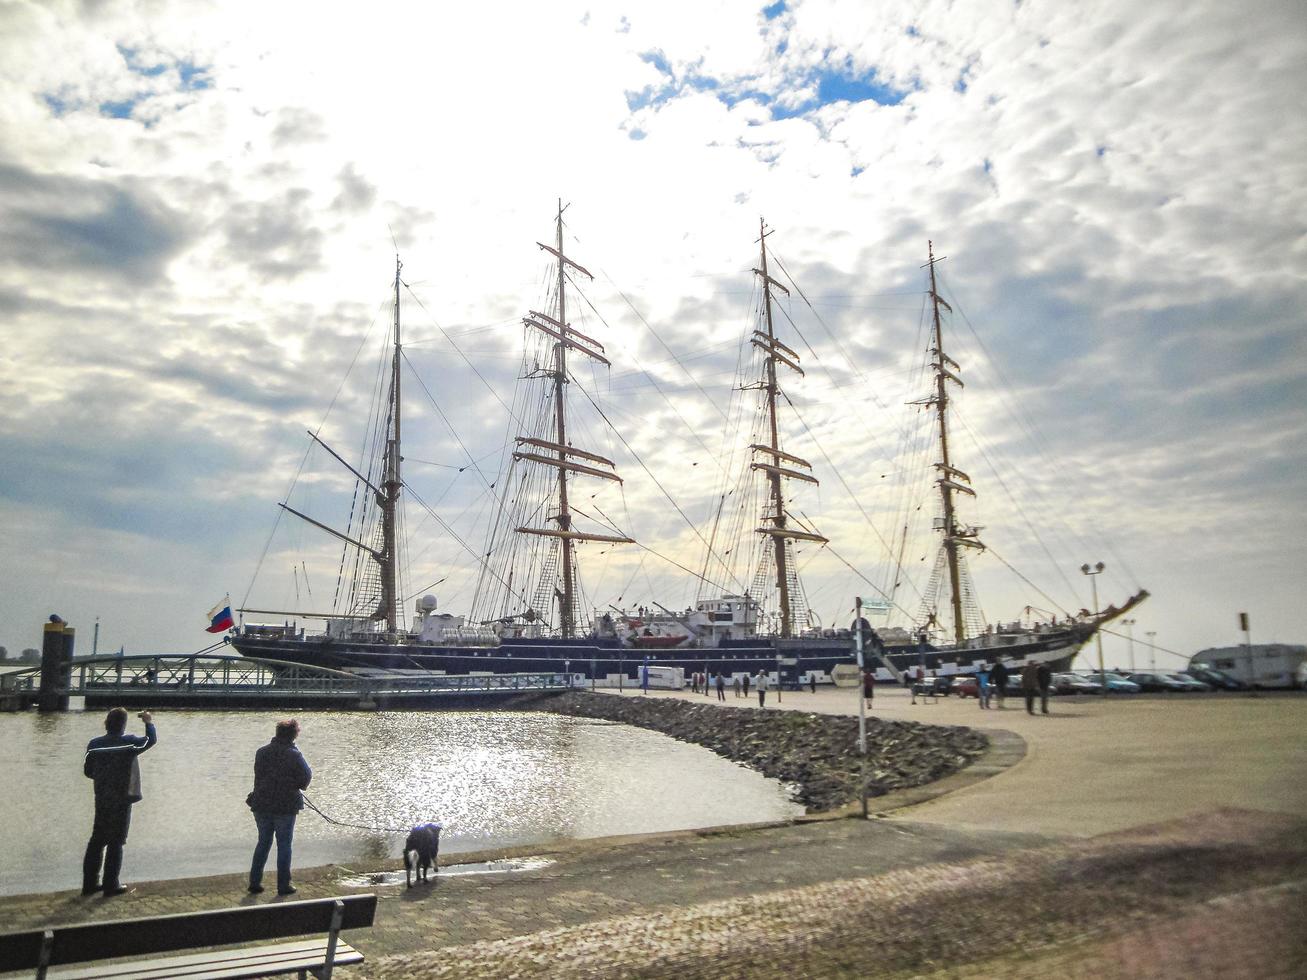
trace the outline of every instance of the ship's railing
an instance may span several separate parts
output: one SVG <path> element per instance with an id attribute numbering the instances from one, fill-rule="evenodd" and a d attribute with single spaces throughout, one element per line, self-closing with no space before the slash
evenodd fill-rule
<path id="1" fill-rule="evenodd" d="M 224 654 L 182 655 L 77 658 L 72 662 L 67 693 L 73 696 L 121 690 L 125 696 L 140 695 L 151 690 L 180 694 L 210 695 L 230 692 L 250 696 L 280 697 L 287 694 L 361 696 L 383 694 L 466 693 L 561 689 L 576 685 L 576 675 L 548 672 L 529 672 L 506 674 L 450 675 L 405 673 L 360 675 L 328 668 Z M 40 667 L 32 667 L 6 675 L 6 688 L 16 693 L 35 692 L 40 686 Z"/>

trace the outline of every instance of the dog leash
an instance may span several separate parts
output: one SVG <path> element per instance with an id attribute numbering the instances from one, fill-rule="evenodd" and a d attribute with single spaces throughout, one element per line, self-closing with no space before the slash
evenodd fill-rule
<path id="1" fill-rule="evenodd" d="M 302 793 L 305 804 L 329 823 L 338 826 L 383 833 L 407 834 L 410 828 L 399 828 L 364 825 L 340 821 L 330 816 L 315 805 L 307 795 Z"/>

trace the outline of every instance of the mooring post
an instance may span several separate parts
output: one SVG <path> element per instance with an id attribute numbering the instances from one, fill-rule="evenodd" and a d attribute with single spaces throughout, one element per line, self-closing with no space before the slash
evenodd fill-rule
<path id="1" fill-rule="evenodd" d="M 55 615 L 44 625 L 38 703 L 38 710 L 42 712 L 60 712 L 68 710 L 75 631 Z"/>

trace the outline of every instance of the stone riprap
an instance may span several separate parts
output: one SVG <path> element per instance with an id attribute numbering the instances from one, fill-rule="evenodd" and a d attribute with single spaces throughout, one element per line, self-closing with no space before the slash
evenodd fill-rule
<path id="1" fill-rule="evenodd" d="M 575 691 L 559 695 L 524 698 L 513 707 L 616 722 L 652 730 L 705 748 L 792 786 L 794 799 L 811 812 L 830 811 L 860 799 L 861 762 L 858 750 L 858 720 L 853 717 L 708 704 L 693 704 L 678 700 L 618 696 L 602 693 Z M 868 717 L 866 774 L 869 797 L 930 783 L 962 769 L 984 753 L 990 744 L 985 734 L 963 726 L 940 726 Z"/>

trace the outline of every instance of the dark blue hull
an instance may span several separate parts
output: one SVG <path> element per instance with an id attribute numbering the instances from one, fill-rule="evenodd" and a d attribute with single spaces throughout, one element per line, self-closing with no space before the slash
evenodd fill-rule
<path id="1" fill-rule="evenodd" d="M 824 680 L 837 665 L 857 663 L 851 639 L 775 640 L 771 639 L 729 640 L 721 648 L 644 650 L 622 647 L 616 638 L 505 640 L 500 647 L 484 648 L 330 640 L 318 637 L 235 636 L 229 642 L 245 656 L 344 670 L 421 670 L 451 674 L 544 672 L 577 674 L 599 680 L 620 675 L 634 682 L 642 665 L 680 667 L 686 672 L 723 673 L 727 678 L 763 670 L 796 683 L 810 673 Z M 881 655 L 868 648 L 864 659 L 884 679 L 918 667 L 943 673 L 970 672 L 980 663 L 992 664 L 998 656 L 1011 663 L 1031 660 L 1047 663 L 1053 671 L 1066 670 L 1091 631 L 1072 629 L 994 638 L 991 645 L 959 649 L 926 645 L 887 648 Z"/>

